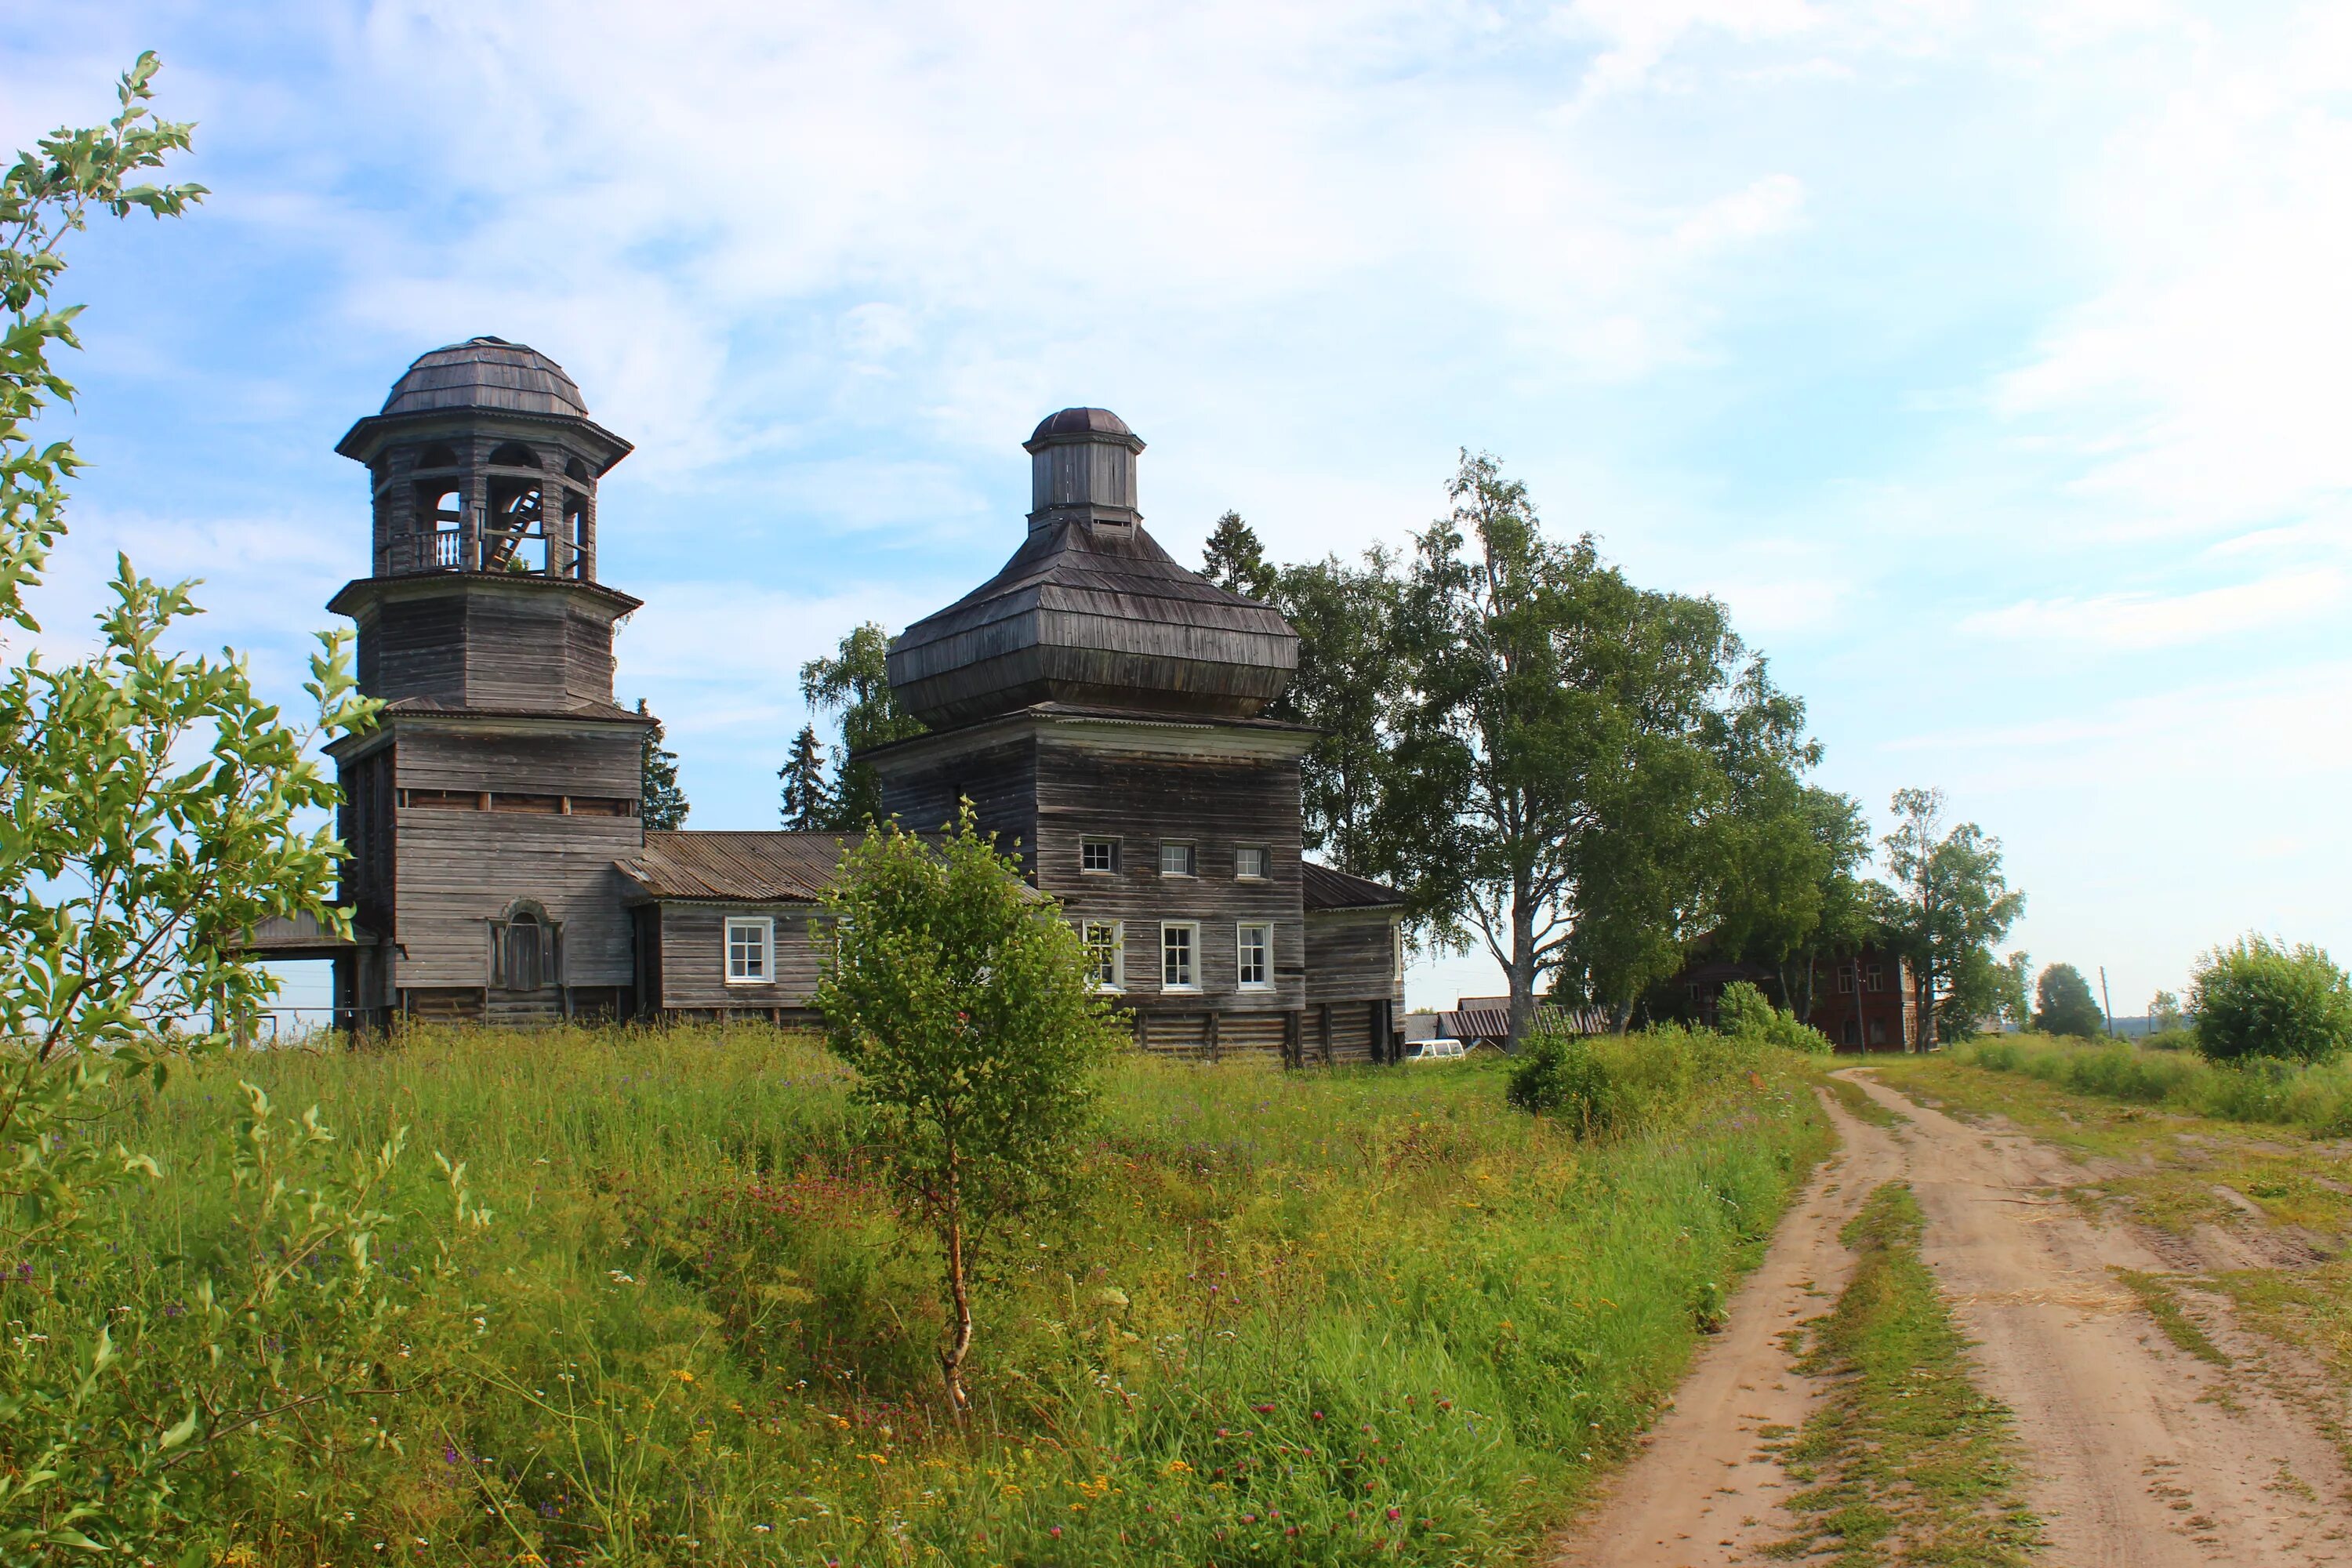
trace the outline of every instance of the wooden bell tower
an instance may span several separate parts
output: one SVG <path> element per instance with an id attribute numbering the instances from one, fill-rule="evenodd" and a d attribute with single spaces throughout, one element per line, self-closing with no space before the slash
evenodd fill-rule
<path id="1" fill-rule="evenodd" d="M 340 828 L 349 850 L 342 896 L 374 942 L 337 959 L 338 1020 L 365 1028 L 401 1016 L 522 1023 L 631 1010 L 631 931 L 615 892 L 614 859 L 639 852 L 640 749 L 647 719 L 614 702 L 613 626 L 640 602 L 596 581 L 597 482 L 632 447 L 592 420 L 575 383 L 544 354 L 488 336 L 426 353 L 396 382 L 381 413 L 360 420 L 335 448 L 369 470 L 373 505 L 371 573 L 341 588 L 328 607 L 357 623 L 360 688 L 387 704 L 377 729 L 331 746 L 346 798 Z"/>

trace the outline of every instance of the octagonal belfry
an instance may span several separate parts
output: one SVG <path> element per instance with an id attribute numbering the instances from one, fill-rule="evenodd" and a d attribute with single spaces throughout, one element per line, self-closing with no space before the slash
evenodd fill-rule
<path id="1" fill-rule="evenodd" d="M 1286 690 L 1297 666 L 1297 637 L 1274 608 L 1223 589 L 1178 563 L 1142 529 L 1135 463 L 1145 444 L 1116 415 L 1100 408 L 1069 408 L 1043 420 L 1024 446 L 1032 456 L 1033 498 L 1026 539 L 997 574 L 956 603 L 914 624 L 891 646 L 888 672 L 899 702 L 934 728 L 949 728 L 1046 703 L 1138 713 L 1236 718 L 1255 716 Z"/>

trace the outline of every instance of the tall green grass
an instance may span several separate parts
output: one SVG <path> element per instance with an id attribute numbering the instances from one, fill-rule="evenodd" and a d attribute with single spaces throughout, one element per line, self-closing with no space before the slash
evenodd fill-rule
<path id="1" fill-rule="evenodd" d="M 2081 1093 L 2227 1121 L 2299 1127 L 2328 1136 L 2352 1135 L 2352 1069 L 2343 1065 L 2313 1067 L 2261 1058 L 2219 1064 L 2191 1053 L 2118 1042 L 2098 1045 L 2037 1036 L 1984 1037 L 1956 1047 L 1955 1059 L 1993 1071 L 2014 1072 Z"/>
<path id="2" fill-rule="evenodd" d="M 180 1479 L 213 1562 L 990 1563 L 1497 1563 L 1527 1552 L 1646 1423 L 1827 1139 L 1799 1063 L 1772 1051 L 1645 1100 L 1636 1123 L 1596 1140 L 1506 1107 L 1498 1064 L 1297 1072 L 1123 1061 L 1068 1220 L 1006 1239 L 983 1268 L 971 1428 L 946 1425 L 933 1352 L 941 1318 L 932 1245 L 893 1215 L 843 1070 L 808 1042 L 766 1031 L 565 1032 L 533 1035 L 418 1031 L 387 1050 L 260 1053 L 207 1065 L 125 1101 L 123 1141 L 158 1155 L 168 1179 L 125 1194 L 91 1252 L 21 1269 L 1 1290 L 19 1356 L 129 1302 L 166 1324 L 240 1222 L 222 1173 L 244 1078 L 294 1110 L 314 1103 L 345 1144 L 407 1133 L 379 1251 L 399 1276 L 394 1310 L 370 1331 L 389 1394 L 291 1411 L 187 1468 Z M 124 1362 L 170 1407 L 173 1343 L 162 1332 Z M 458 1224 L 436 1153 L 461 1162 L 488 1228 Z"/>

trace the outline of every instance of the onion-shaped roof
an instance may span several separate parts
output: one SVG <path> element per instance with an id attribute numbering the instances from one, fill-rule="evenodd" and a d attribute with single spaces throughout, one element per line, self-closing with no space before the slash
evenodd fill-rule
<path id="1" fill-rule="evenodd" d="M 528 346 L 485 335 L 434 350 L 419 356 L 394 385 L 381 413 L 384 416 L 470 408 L 586 419 L 590 416 L 578 386 L 559 363 Z"/>

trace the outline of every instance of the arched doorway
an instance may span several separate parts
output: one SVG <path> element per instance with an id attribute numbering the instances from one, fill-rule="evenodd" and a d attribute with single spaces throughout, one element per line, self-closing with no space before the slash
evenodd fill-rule
<path id="1" fill-rule="evenodd" d="M 508 923 L 504 936 L 505 989 L 516 992 L 536 992 L 546 984 L 546 928 L 534 911 L 521 910 Z"/>

